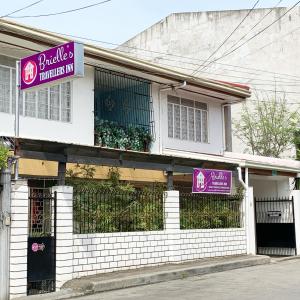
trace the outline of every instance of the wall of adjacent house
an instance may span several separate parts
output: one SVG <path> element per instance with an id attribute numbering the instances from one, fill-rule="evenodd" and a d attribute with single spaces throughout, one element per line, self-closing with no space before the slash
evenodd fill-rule
<path id="1" fill-rule="evenodd" d="M 87 145 L 94 145 L 94 116 L 93 112 L 94 108 L 94 68 L 85 66 L 85 76 L 82 78 L 71 80 L 71 122 L 66 122 L 42 119 L 34 117 L 20 116 L 20 137 L 35 139 L 47 140 L 67 143 L 71 143 Z M 0 112 L 1 127 L 0 131 L 0 135 L 9 136 L 14 136 L 14 122 L 15 118 L 14 114 Z"/>

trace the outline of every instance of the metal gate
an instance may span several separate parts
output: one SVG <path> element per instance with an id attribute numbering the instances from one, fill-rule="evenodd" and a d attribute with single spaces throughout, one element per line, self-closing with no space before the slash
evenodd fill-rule
<path id="1" fill-rule="evenodd" d="M 262 254 L 278 256 L 289 256 L 296 255 L 295 223 L 294 214 L 294 198 L 276 198 L 274 199 L 255 199 L 256 230 L 257 253 Z"/>
<path id="2" fill-rule="evenodd" d="M 55 291 L 56 269 L 56 193 L 52 195 L 50 189 L 37 189 L 31 188 L 29 198 L 30 202 L 29 219 L 28 253 L 27 286 L 27 294 L 30 295 L 46 293 Z"/>

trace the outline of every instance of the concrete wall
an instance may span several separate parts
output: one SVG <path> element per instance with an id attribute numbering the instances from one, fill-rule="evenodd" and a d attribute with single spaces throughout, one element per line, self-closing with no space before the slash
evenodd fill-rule
<path id="1" fill-rule="evenodd" d="M 250 175 L 249 178 L 249 185 L 253 187 L 254 198 L 255 197 L 260 198 L 267 198 L 286 197 L 290 196 L 292 190 L 289 177 L 279 176 L 270 177 L 266 176 Z"/>
<path id="2" fill-rule="evenodd" d="M 274 96 L 275 84 L 278 98 L 285 94 L 287 100 L 291 103 L 295 102 L 299 99 L 300 88 L 297 83 L 300 77 L 300 61 L 298 57 L 298 51 L 300 44 L 300 8 L 296 7 L 274 25 L 241 48 L 217 62 L 230 65 L 212 64 L 208 69 L 201 71 L 198 75 L 235 82 L 245 83 L 251 86 L 254 93 L 252 100 L 259 98 L 267 99 Z M 250 10 L 194 12 L 172 14 L 131 39 L 118 49 L 130 53 L 135 56 L 159 63 L 166 66 L 170 66 L 184 72 L 191 74 L 195 69 L 199 69 L 201 64 L 211 55 L 247 14 Z M 258 25 L 249 33 L 251 28 L 260 21 L 271 9 L 256 9 L 248 16 L 246 20 L 223 47 L 211 58 L 218 58 L 226 52 L 248 32 L 248 36 L 243 41 L 251 37 L 285 13 L 288 8 L 276 8 Z M 233 144 L 233 151 L 244 151 L 246 146 L 234 137 Z M 238 119 L 242 105 L 233 105 L 233 118 Z M 238 67 L 253 68 L 267 70 L 268 72 L 238 68 Z M 163 53 L 151 52 L 134 49 L 134 47 Z M 164 53 L 171 53 L 178 56 L 164 55 Z M 286 155 L 295 154 L 291 152 Z"/>

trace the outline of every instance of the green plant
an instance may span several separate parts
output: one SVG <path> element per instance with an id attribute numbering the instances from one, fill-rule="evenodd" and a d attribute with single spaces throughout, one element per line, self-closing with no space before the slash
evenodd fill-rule
<path id="1" fill-rule="evenodd" d="M 0 170 L 6 168 L 7 166 L 7 162 L 9 155 L 9 149 L 7 149 L 4 145 L 0 144 Z"/>
<path id="2" fill-rule="evenodd" d="M 295 133 L 299 128 L 300 116 L 296 108 L 293 112 L 286 99 L 277 99 L 275 94 L 275 99 L 265 100 L 259 100 L 251 102 L 251 104 L 244 105 L 240 120 L 234 120 L 234 134 L 247 145 L 248 149 L 251 153 L 264 156 L 279 157 L 287 150 L 289 150 L 295 141 Z"/>
<path id="3" fill-rule="evenodd" d="M 153 138 L 149 130 L 142 127 L 130 125 L 126 126 L 122 126 L 115 122 L 104 120 L 95 120 L 95 128 L 96 144 L 107 147 L 112 148 L 116 148 L 124 150 L 144 151 L 148 151 Z"/>

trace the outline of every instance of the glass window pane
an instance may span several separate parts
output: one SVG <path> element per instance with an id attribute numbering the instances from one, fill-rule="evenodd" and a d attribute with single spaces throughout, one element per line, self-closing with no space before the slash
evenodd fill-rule
<path id="1" fill-rule="evenodd" d="M 70 122 L 71 120 L 71 86 L 70 82 L 66 82 L 61 85 L 61 102 L 62 108 L 61 106 L 62 114 L 62 119 L 60 119 L 64 122 Z"/>
<path id="2" fill-rule="evenodd" d="M 181 106 L 181 122 L 182 134 L 182 138 L 183 140 L 187 140 L 188 138 L 188 130 L 187 119 L 188 121 L 187 114 L 187 107 Z"/>
<path id="3" fill-rule="evenodd" d="M 198 102 L 196 100 L 195 105 L 195 107 L 203 110 L 207 110 L 207 104 L 206 103 Z"/>
<path id="4" fill-rule="evenodd" d="M 8 68 L 0 67 L 0 112 L 10 113 L 10 110 L 10 69 Z"/>
<path id="5" fill-rule="evenodd" d="M 196 142 L 201 142 L 201 126 L 202 128 L 201 119 L 201 111 L 199 110 L 195 110 L 195 119 L 196 135 Z"/>
<path id="6" fill-rule="evenodd" d="M 169 103 L 180 104 L 180 98 L 173 96 L 168 95 L 168 101 Z"/>
<path id="7" fill-rule="evenodd" d="M 37 91 L 39 92 L 38 93 L 38 118 L 44 119 L 48 119 L 48 88 Z"/>
<path id="8" fill-rule="evenodd" d="M 25 95 L 25 116 L 32 117 L 36 117 L 36 93 L 35 91 L 33 92 L 26 92 Z"/>
<path id="9" fill-rule="evenodd" d="M 15 69 L 12 69 L 12 111 L 13 115 L 15 112 L 15 107 L 16 89 L 16 73 Z M 19 91 L 19 115 L 23 115 L 23 92 L 21 91 Z"/>
<path id="10" fill-rule="evenodd" d="M 60 86 L 58 85 L 50 88 L 50 119 L 53 120 L 59 120 L 60 118 Z"/>
<path id="11" fill-rule="evenodd" d="M 168 136 L 169 138 L 173 138 L 174 137 L 173 132 L 173 104 L 169 103 L 168 104 Z"/>
<path id="12" fill-rule="evenodd" d="M 182 138 L 181 137 L 181 133 L 180 110 L 180 106 L 178 105 L 174 105 L 174 137 L 178 139 Z"/>
<path id="13" fill-rule="evenodd" d="M 192 100 L 185 99 L 181 99 L 181 104 L 185 106 L 192 107 L 193 109 L 194 105 L 194 101 Z"/>
<path id="14" fill-rule="evenodd" d="M 190 141 L 194 141 L 195 140 L 194 125 L 194 110 L 193 108 L 189 108 L 188 111 L 188 123 L 189 135 L 189 139 Z"/>
<path id="15" fill-rule="evenodd" d="M 206 111 L 202 111 L 202 140 L 204 143 L 208 143 L 208 112 Z"/>

